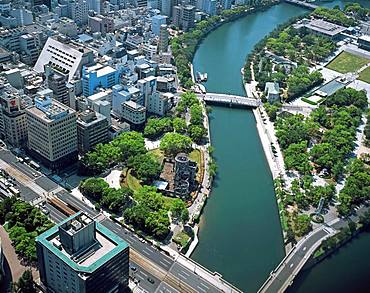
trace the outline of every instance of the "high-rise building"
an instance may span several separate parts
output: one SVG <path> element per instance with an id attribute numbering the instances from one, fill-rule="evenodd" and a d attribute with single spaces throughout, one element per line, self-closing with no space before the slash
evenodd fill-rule
<path id="1" fill-rule="evenodd" d="M 76 0 L 68 3 L 69 7 L 70 15 L 70 17 L 76 24 L 81 25 L 87 24 L 88 20 L 88 12 L 89 10 L 87 1 L 83 0 Z"/>
<path id="2" fill-rule="evenodd" d="M 172 12 L 174 1 L 172 0 L 161 0 L 160 3 L 159 9 L 160 9 L 162 15 L 164 15 L 170 17 L 172 16 Z"/>
<path id="3" fill-rule="evenodd" d="M 3 95 L 1 98 L 1 106 L 0 110 L 2 113 L 2 121 L 4 133 L 5 140 L 15 147 L 23 146 L 27 141 L 27 124 L 25 111 L 21 108 L 20 97 L 16 95 L 12 95 L 8 96 Z"/>
<path id="4" fill-rule="evenodd" d="M 41 96 L 35 98 L 35 106 L 26 109 L 28 129 L 28 148 L 31 154 L 40 160 L 46 165 L 52 169 L 56 169 L 74 162 L 77 160 L 77 135 L 76 112 L 72 109 L 59 102 L 48 97 Z"/>
<path id="5" fill-rule="evenodd" d="M 93 292 L 97 293 L 116 292 L 122 292 L 127 290 L 129 277 L 129 247 L 127 243 L 108 229 L 90 217 L 86 214 L 79 212 L 53 227 L 37 237 L 36 242 L 38 265 L 41 281 L 47 292 L 64 293 L 82 293 Z"/>
<path id="6" fill-rule="evenodd" d="M 136 6 L 137 7 L 147 7 L 148 5 L 148 0 L 135 0 Z"/>
<path id="7" fill-rule="evenodd" d="M 158 51 L 161 52 L 167 52 L 168 47 L 169 43 L 169 35 L 167 25 L 163 24 L 165 25 L 161 25 L 160 30 L 159 38 Z"/>
<path id="8" fill-rule="evenodd" d="M 181 26 L 182 12 L 182 6 L 178 5 L 174 5 L 176 6 L 173 6 L 172 15 L 172 20 L 173 24 L 177 27 L 179 27 Z"/>
<path id="9" fill-rule="evenodd" d="M 95 11 L 97 14 L 101 14 L 103 11 L 102 6 L 103 6 L 102 4 L 103 0 L 87 0 L 88 5 L 88 9 L 91 10 Z"/>
<path id="10" fill-rule="evenodd" d="M 195 6 L 191 5 L 187 5 L 183 7 L 182 12 L 182 21 L 181 19 L 182 29 L 185 31 L 187 31 L 195 26 Z"/>
<path id="11" fill-rule="evenodd" d="M 203 11 L 208 14 L 212 16 L 216 15 L 217 11 L 217 1 L 215 0 L 204 0 L 203 3 Z"/>
<path id="12" fill-rule="evenodd" d="M 160 29 L 161 25 L 166 24 L 167 18 L 167 16 L 161 15 L 156 15 L 152 17 L 152 21 L 151 24 L 152 28 L 152 32 L 157 36 L 159 36 L 160 32 Z"/>
<path id="13" fill-rule="evenodd" d="M 88 109 L 78 114 L 77 125 L 78 147 L 80 154 L 84 154 L 90 150 L 99 143 L 105 143 L 109 140 L 108 131 L 109 125 L 108 120 L 105 116 L 92 110 Z"/>
<path id="14" fill-rule="evenodd" d="M 149 96 L 156 92 L 156 84 L 157 82 L 156 77 L 152 76 L 147 77 L 139 80 L 138 79 L 137 86 L 139 89 L 143 99 L 144 99 L 144 106 L 147 106 L 148 102 Z"/>
<path id="15" fill-rule="evenodd" d="M 222 0 L 221 3 L 223 9 L 226 10 L 231 9 L 232 0 Z"/>
<path id="16" fill-rule="evenodd" d="M 50 65 L 45 65 L 45 72 L 48 88 L 52 90 L 53 92 L 53 98 L 59 102 L 62 103 L 67 106 L 72 107 L 73 107 L 73 101 L 71 101 L 74 97 L 74 96 L 70 91 L 70 87 L 68 87 L 68 76 L 69 75 L 62 71 L 58 71 L 58 67 L 53 67 Z"/>

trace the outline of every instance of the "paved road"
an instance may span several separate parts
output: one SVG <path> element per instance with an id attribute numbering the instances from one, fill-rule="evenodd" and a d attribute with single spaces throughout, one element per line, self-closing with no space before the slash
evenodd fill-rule
<path id="1" fill-rule="evenodd" d="M 114 232 L 128 243 L 132 249 L 130 255 L 135 252 L 140 252 L 140 265 L 135 262 L 131 262 L 132 266 L 136 267 L 136 270 L 130 273 L 140 282 L 140 286 L 148 292 L 155 292 L 161 284 L 160 290 L 175 292 L 177 291 L 172 288 L 178 286 L 182 292 L 203 292 L 204 289 L 207 292 L 221 292 L 215 286 L 192 271 L 178 263 L 175 263 L 174 259 L 155 248 L 149 243 L 140 239 L 133 233 L 127 229 L 109 219 L 103 219 L 100 223 Z M 15 163 L 15 156 L 8 151 L 0 150 L 0 166 L 6 169 L 17 180 L 20 187 L 21 193 L 25 200 L 30 201 L 34 200 L 37 193 L 39 197 L 43 197 L 49 192 L 55 193 L 57 197 L 66 203 L 93 216 L 97 216 L 99 212 L 89 207 L 84 203 L 57 185 L 47 177 L 38 173 L 29 172 L 27 168 L 19 165 L 23 163 Z M 64 214 L 46 202 L 43 207 L 50 212 L 48 214 L 53 221 L 57 223 L 66 218 Z M 31 198 L 27 193 L 27 188 L 33 192 Z M 151 278 L 155 282 L 149 282 L 147 278 Z M 160 280 L 165 280 L 166 284 Z"/>
<path id="2" fill-rule="evenodd" d="M 306 257 L 306 258 L 310 256 L 309 251 L 310 247 L 311 247 L 318 241 L 329 234 L 326 230 L 321 229 L 314 233 L 304 241 L 304 243 L 297 248 L 292 255 L 282 267 L 276 274 L 276 277 L 273 278 L 268 287 L 261 292 L 272 293 L 281 292 L 281 288 L 284 287 L 285 282 L 291 277 L 294 272 L 301 261 Z"/>

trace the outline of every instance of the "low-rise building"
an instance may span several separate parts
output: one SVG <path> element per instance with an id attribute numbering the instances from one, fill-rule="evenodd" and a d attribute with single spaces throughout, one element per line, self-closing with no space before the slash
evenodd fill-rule
<path id="1" fill-rule="evenodd" d="M 127 101 L 122 104 L 122 118 L 131 125 L 134 130 L 143 126 L 146 120 L 146 108 L 143 106 L 135 102 L 130 100 L 131 101 Z"/>
<path id="2" fill-rule="evenodd" d="M 280 101 L 280 88 L 278 83 L 276 82 L 267 82 L 265 85 L 265 92 L 268 102 L 272 103 L 276 101 Z"/>
<path id="3" fill-rule="evenodd" d="M 333 40 L 339 40 L 341 37 L 342 32 L 346 31 L 346 27 L 341 26 L 321 19 L 304 19 L 303 21 L 302 19 L 302 24 L 299 24 L 298 27 L 302 27 L 302 26 L 306 28 L 313 33 L 327 37 L 331 38 Z"/>
<path id="4" fill-rule="evenodd" d="M 101 64 L 99 64 L 89 67 L 84 67 L 82 75 L 83 95 L 87 97 L 94 94 L 95 89 L 100 88 L 105 88 L 103 89 L 111 88 L 115 85 L 119 83 L 119 72 L 115 69 L 110 66 L 106 66 Z"/>
<path id="5" fill-rule="evenodd" d="M 59 293 L 66 292 L 71 293 L 104 292 L 122 292 L 127 290 L 129 277 L 129 247 L 127 243 L 111 231 L 90 217 L 86 214 L 79 212 L 53 227 L 40 235 L 36 239 L 38 266 L 41 281 L 47 292 L 54 292 Z"/>
<path id="6" fill-rule="evenodd" d="M 360 48 L 365 50 L 370 51 L 370 36 L 368 35 L 364 35 L 358 38 L 358 43 Z"/>

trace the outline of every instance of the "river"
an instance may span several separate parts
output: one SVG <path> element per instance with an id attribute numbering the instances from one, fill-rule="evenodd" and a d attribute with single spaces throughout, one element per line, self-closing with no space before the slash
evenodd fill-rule
<path id="1" fill-rule="evenodd" d="M 193 259 L 211 270 L 221 273 L 225 279 L 231 282 L 244 291 L 255 292 L 267 277 L 270 271 L 280 262 L 284 255 L 283 241 L 271 174 L 267 164 L 255 125 L 254 117 L 251 111 L 218 107 L 212 107 L 213 111 L 210 115 L 211 138 L 215 151 L 214 155 L 218 165 L 218 174 L 213 186 L 212 192 L 200 221 L 199 244 L 192 255 Z M 287 21 L 292 17 L 305 13 L 306 9 L 286 4 L 280 4 L 265 10 L 242 18 L 222 26 L 207 36 L 195 54 L 193 62 L 195 71 L 208 72 L 208 80 L 205 84 L 208 92 L 214 92 L 244 95 L 241 79 L 240 70 L 244 63 L 245 56 L 253 49 L 254 45 L 278 25 Z M 298 289 L 304 292 L 307 278 L 303 276 L 297 282 Z M 343 5 L 342 1 L 324 2 L 325 6 Z M 310 281 L 322 283 L 323 279 L 314 278 Z M 330 269 L 326 268 L 325 273 L 330 274 Z"/>
<path id="2" fill-rule="evenodd" d="M 211 137 L 219 172 L 214 184 L 211 195 L 201 218 L 199 238 L 200 242 L 191 257 L 211 270 L 219 271 L 226 279 L 245 291 L 255 292 L 270 272 L 284 256 L 284 246 L 271 174 L 258 136 L 252 111 L 218 107 L 214 107 L 210 117 Z M 292 17 L 305 12 L 302 8 L 286 4 L 281 4 L 264 11 L 253 14 L 222 26 L 207 36 L 197 51 L 193 62 L 195 70 L 208 73 L 208 80 L 205 84 L 208 92 L 230 93 L 244 96 L 240 70 L 244 63 L 245 56 L 253 49 L 254 45 L 278 25 L 285 22 Z"/>

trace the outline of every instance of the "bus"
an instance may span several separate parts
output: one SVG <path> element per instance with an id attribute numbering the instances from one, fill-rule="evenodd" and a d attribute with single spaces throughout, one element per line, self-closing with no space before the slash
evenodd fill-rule
<path id="1" fill-rule="evenodd" d="M 36 170 L 40 170 L 41 166 L 40 168 L 40 165 L 35 162 L 31 160 L 29 163 L 29 166 Z"/>

